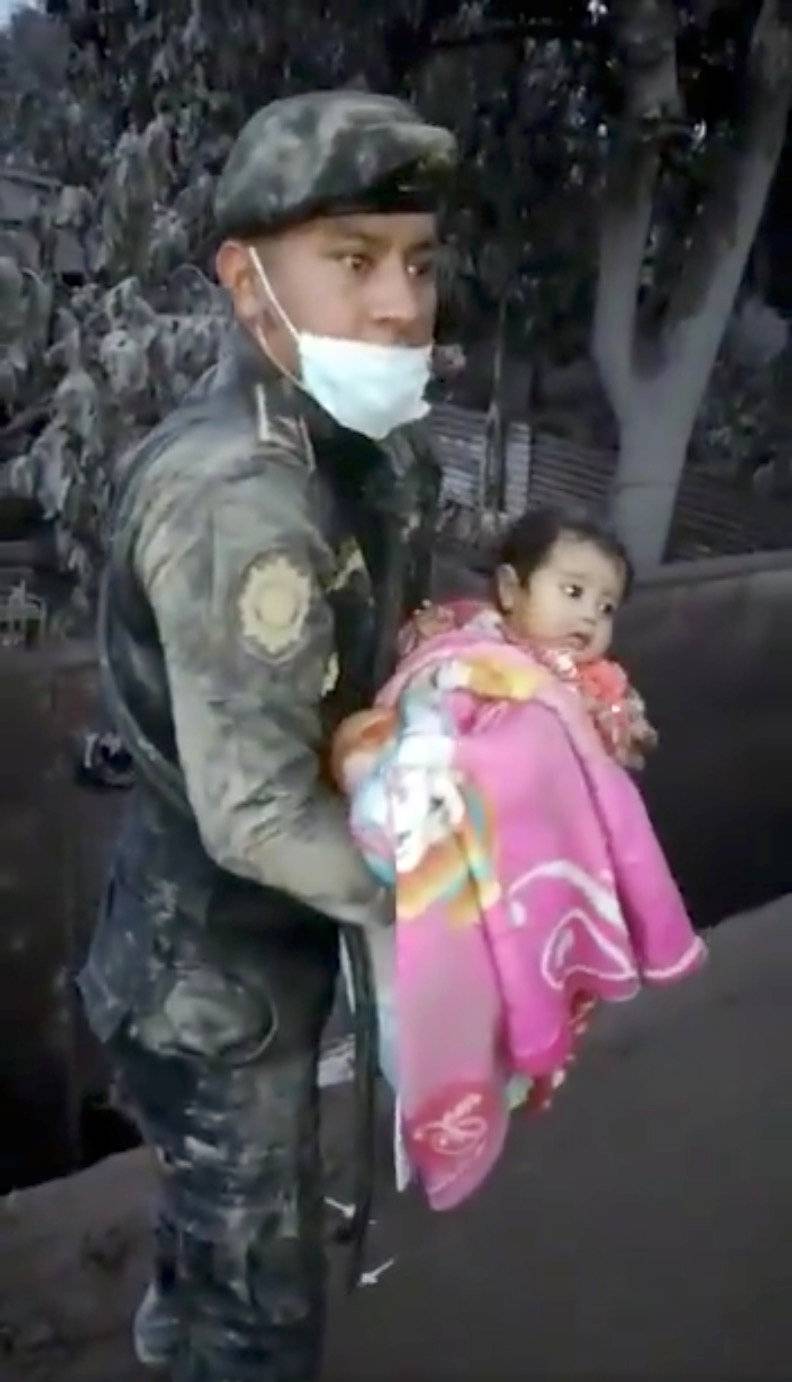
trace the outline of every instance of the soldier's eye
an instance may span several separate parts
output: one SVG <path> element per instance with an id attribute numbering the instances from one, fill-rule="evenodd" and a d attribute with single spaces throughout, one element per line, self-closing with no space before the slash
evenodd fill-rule
<path id="1" fill-rule="evenodd" d="M 348 252 L 340 256 L 342 264 L 354 274 L 360 274 L 370 267 L 371 263 L 370 259 L 365 254 Z"/>
<path id="2" fill-rule="evenodd" d="M 408 272 L 412 277 L 419 278 L 433 278 L 436 273 L 436 261 L 433 257 L 429 259 L 415 262 L 408 266 Z"/>

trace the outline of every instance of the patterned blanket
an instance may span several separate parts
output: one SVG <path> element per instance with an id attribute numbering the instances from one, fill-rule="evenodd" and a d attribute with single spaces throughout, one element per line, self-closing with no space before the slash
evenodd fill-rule
<path id="1" fill-rule="evenodd" d="M 515 1076 L 528 1078 L 533 1103 L 543 1104 L 562 1077 L 594 1002 L 629 1000 L 643 984 L 670 984 L 698 968 L 705 957 L 650 823 L 639 792 L 625 770 L 606 752 L 579 696 L 525 651 L 473 623 L 423 643 L 406 657 L 371 709 L 344 722 L 334 744 L 334 771 L 350 797 L 352 830 L 372 869 L 395 888 L 395 1073 L 401 1129 L 407 1154 L 435 1210 L 455 1207 L 482 1183 L 502 1151 L 509 1119 L 509 1090 Z"/>

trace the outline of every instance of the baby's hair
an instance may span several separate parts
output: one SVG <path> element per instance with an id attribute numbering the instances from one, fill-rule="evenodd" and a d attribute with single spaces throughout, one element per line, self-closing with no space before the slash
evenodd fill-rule
<path id="1" fill-rule="evenodd" d="M 545 563 L 552 549 L 561 538 L 568 537 L 593 544 L 601 552 L 620 566 L 624 573 L 624 599 L 630 594 L 634 579 L 634 569 L 626 549 L 608 526 L 594 515 L 584 510 L 549 506 L 528 509 L 509 529 L 498 552 L 497 566 L 512 566 L 522 587 L 527 584 L 535 572 Z"/>

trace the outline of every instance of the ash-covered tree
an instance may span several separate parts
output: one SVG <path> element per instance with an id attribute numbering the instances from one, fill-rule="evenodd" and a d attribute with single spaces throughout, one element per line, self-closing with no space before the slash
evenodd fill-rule
<path id="1" fill-rule="evenodd" d="M 609 167 L 603 207 L 598 289 L 593 332 L 593 352 L 619 424 L 619 459 L 613 495 L 613 516 L 636 561 L 645 568 L 662 560 L 691 433 L 736 299 L 786 137 L 792 87 L 792 7 L 785 0 L 719 5 L 717 0 L 703 0 L 688 11 L 665 0 L 616 3 L 612 16 L 625 89 L 622 113 L 609 132 Z M 692 32 L 697 42 L 697 66 L 685 73 L 683 42 Z M 707 84 L 708 64 L 722 80 L 731 75 L 732 86 Z M 690 104 L 686 110 L 685 75 L 690 77 Z"/>
<path id="2" fill-rule="evenodd" d="M 223 317 L 211 283 L 213 181 L 239 125 L 265 100 L 294 91 L 355 82 L 417 99 L 427 114 L 457 128 L 466 176 L 448 231 L 455 255 L 457 330 L 474 358 L 485 341 L 479 396 L 494 423 L 485 501 L 498 507 L 504 427 L 529 409 L 531 368 L 543 358 L 572 362 L 591 345 L 611 406 L 621 456 L 613 498 L 617 522 L 641 565 L 661 556 L 691 431 L 739 285 L 783 137 L 790 90 L 788 17 L 782 0 L 697 0 L 674 7 L 666 0 L 555 4 L 500 0 L 297 1 L 275 8 L 243 0 L 174 0 L 166 7 L 147 0 L 49 0 L 51 33 L 66 40 L 67 59 L 56 72 L 41 73 L 35 21 L 27 21 L 28 59 L 18 62 L 21 28 L 6 46 L 0 103 L 6 155 L 36 163 L 65 183 L 42 235 L 42 270 L 35 282 L 8 261 L 0 265 L 7 328 L 0 346 L 0 389 L 12 422 L 0 442 L 15 479 L 40 493 L 57 519 L 64 553 L 90 603 L 117 455 L 174 400 L 216 349 Z M 63 282 L 48 259 L 53 229 L 67 225 L 86 249 L 87 282 Z"/>
<path id="3" fill-rule="evenodd" d="M 553 6 L 515 0 L 482 0 L 463 7 L 438 40 L 454 51 L 467 46 L 486 75 L 483 53 L 493 44 L 513 45 L 515 64 L 489 83 L 492 136 L 477 167 L 480 188 L 467 239 L 480 255 L 474 281 L 503 307 L 507 297 L 540 355 L 539 334 L 547 351 L 565 335 L 575 352 L 585 331 L 614 419 L 618 461 L 611 497 L 613 517 L 639 566 L 650 567 L 663 558 L 691 437 L 738 295 L 784 144 L 792 89 L 792 7 L 787 0 L 601 0 Z M 526 120 L 521 93 L 532 91 L 550 118 Z M 545 290 L 554 295 L 557 311 L 537 309 Z M 465 84 L 446 82 L 457 103 Z M 560 100 L 547 71 L 560 79 Z M 481 138 L 482 121 L 473 120 L 474 137 Z M 596 246 L 589 232 L 599 224 Z M 494 275 L 487 263 L 493 249 Z"/>
<path id="4" fill-rule="evenodd" d="M 26 95 L 11 87 L 6 108 L 16 157 L 37 163 L 67 184 L 49 218 L 69 221 L 85 248 L 88 281 L 71 285 L 56 278 L 46 252 L 50 232 L 42 230 L 42 278 L 49 292 L 45 323 L 24 329 L 31 289 L 10 264 L 0 266 L 11 317 L 20 324 L 7 402 L 16 415 L 1 442 L 13 481 L 35 491 L 55 517 L 64 560 L 75 573 L 85 610 L 92 602 L 117 457 L 179 394 L 216 349 L 221 321 L 218 298 L 210 290 L 212 184 L 235 132 L 254 109 L 271 97 L 320 85 L 358 83 L 419 98 L 433 114 L 457 126 L 477 190 L 471 218 L 463 207 L 454 219 L 455 236 L 485 316 L 519 325 L 541 338 L 544 307 L 552 298 L 537 246 L 559 244 L 551 192 L 567 185 L 556 173 L 566 162 L 567 72 L 561 49 L 510 38 L 487 45 L 486 61 L 473 50 L 451 54 L 434 46 L 444 26 L 460 16 L 458 0 L 445 4 L 392 3 L 386 6 L 294 4 L 286 15 L 253 4 L 174 1 L 166 8 L 123 0 L 50 0 L 52 34 L 68 33 L 71 44 L 66 72 L 48 93 L 45 141 Z M 454 102 L 448 111 L 443 92 L 450 74 Z M 36 427 L 22 430 L 32 406 Z M 579 215 L 566 217 L 569 227 L 586 220 Z M 515 101 L 520 118 L 509 123 Z"/>

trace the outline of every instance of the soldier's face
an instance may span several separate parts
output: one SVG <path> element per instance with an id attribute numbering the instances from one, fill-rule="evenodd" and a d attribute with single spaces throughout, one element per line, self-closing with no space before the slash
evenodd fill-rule
<path id="1" fill-rule="evenodd" d="M 386 345 L 425 346 L 433 339 L 437 306 L 437 274 L 438 240 L 436 218 L 430 214 L 367 214 L 320 218 L 261 241 L 257 246 L 273 292 L 296 331 Z M 260 324 L 273 357 L 293 373 L 298 369 L 296 342 L 251 273 L 241 295 L 234 294 L 238 315 Z"/>

